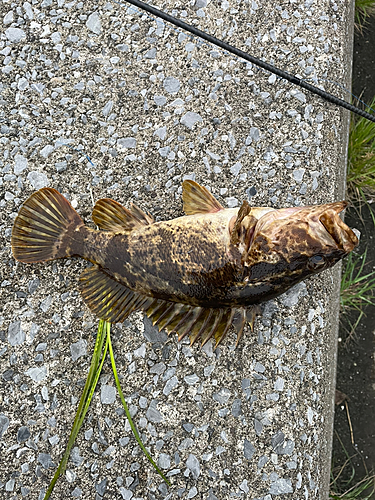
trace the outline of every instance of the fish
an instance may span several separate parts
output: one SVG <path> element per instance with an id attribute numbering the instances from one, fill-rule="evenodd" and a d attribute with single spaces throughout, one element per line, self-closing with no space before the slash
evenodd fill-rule
<path id="1" fill-rule="evenodd" d="M 37 263 L 63 258 L 80 257 L 92 263 L 80 276 L 79 287 L 84 302 L 97 317 L 111 323 L 122 323 L 133 311 L 143 311 L 160 330 L 165 329 L 169 334 L 176 333 L 179 341 L 189 335 L 191 345 L 198 341 L 203 345 L 211 338 L 219 345 L 227 335 L 232 324 L 237 332 L 237 345 L 248 322 L 252 329 L 261 304 L 280 295 L 302 280 L 333 266 L 359 244 L 356 235 L 342 220 L 339 215 L 348 204 L 344 201 L 317 205 L 276 209 L 269 207 L 253 207 L 245 200 L 240 207 L 225 209 L 206 188 L 191 180 L 185 180 L 182 185 L 183 216 L 170 220 L 155 222 L 154 218 L 134 204 L 128 209 L 112 199 L 106 198 L 98 200 L 93 208 L 92 219 L 98 229 L 89 228 L 66 198 L 55 189 L 43 188 L 32 194 L 21 207 L 13 225 L 11 241 L 13 256 L 18 262 Z"/>

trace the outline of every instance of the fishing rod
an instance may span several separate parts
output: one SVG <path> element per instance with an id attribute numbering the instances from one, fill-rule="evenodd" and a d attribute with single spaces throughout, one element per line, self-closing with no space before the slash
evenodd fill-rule
<path id="1" fill-rule="evenodd" d="M 315 86 L 308 83 L 302 79 L 295 76 L 253 56 L 185 22 L 158 9 L 139 0 L 125 0 L 129 3 L 184 30 L 185 30 L 196 36 L 205 40 L 210 43 L 219 47 L 247 61 L 296 85 L 301 87 L 331 103 L 344 108 L 375 123 L 375 114 L 371 114 Z"/>

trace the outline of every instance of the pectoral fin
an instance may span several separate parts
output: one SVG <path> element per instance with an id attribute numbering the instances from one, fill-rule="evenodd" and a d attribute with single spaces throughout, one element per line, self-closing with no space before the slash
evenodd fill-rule
<path id="1" fill-rule="evenodd" d="M 112 323 L 123 322 L 131 312 L 138 310 L 145 306 L 150 304 L 155 299 L 134 292 L 110 276 L 103 270 L 99 267 L 94 265 L 83 272 L 80 278 L 80 288 L 83 299 L 92 312 L 102 319 Z"/>

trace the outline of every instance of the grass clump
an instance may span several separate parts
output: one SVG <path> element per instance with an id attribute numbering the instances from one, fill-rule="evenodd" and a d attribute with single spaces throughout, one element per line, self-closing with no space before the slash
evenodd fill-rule
<path id="1" fill-rule="evenodd" d="M 336 466 L 332 462 L 331 474 L 330 491 L 329 500 L 351 500 L 356 499 L 367 500 L 371 500 L 375 497 L 373 495 L 375 491 L 375 475 L 368 473 L 366 465 L 364 466 L 367 473 L 366 477 L 359 482 L 355 482 L 356 468 L 352 461 L 353 456 L 351 456 L 341 440 L 339 435 L 335 432 L 336 437 L 340 443 L 346 458 L 345 462 L 341 465 Z"/>
<path id="2" fill-rule="evenodd" d="M 357 27 L 362 31 L 363 24 L 366 22 L 367 18 L 375 14 L 375 0 L 355 0 L 355 22 Z"/>
<path id="3" fill-rule="evenodd" d="M 375 123 L 370 121 L 365 118 L 356 118 L 352 117 L 350 129 L 348 152 L 348 160 L 347 183 L 349 196 L 353 197 L 359 201 L 368 199 L 375 195 Z M 366 110 L 370 113 L 375 109 L 375 97 Z"/>
<path id="4" fill-rule="evenodd" d="M 355 309 L 360 312 L 362 312 L 364 306 L 368 304 L 375 305 L 374 296 L 373 298 L 375 287 L 375 272 L 370 272 L 364 275 L 364 269 L 366 265 L 367 250 L 361 255 L 357 255 L 354 253 L 349 254 L 346 260 L 346 264 L 342 275 L 340 301 L 343 312 Z"/>
<path id="5" fill-rule="evenodd" d="M 347 315 L 351 312 L 357 312 L 357 316 L 354 324 L 347 318 L 350 328 L 350 332 L 346 344 L 350 339 L 363 316 L 366 305 L 375 305 L 374 290 L 375 292 L 375 273 L 371 271 L 367 272 L 365 269 L 368 263 L 366 263 L 367 249 L 361 256 L 353 252 L 349 254 L 344 263 L 343 271 L 341 281 L 340 298 L 341 312 Z"/>
<path id="6" fill-rule="evenodd" d="M 332 500 L 350 500 L 357 499 L 366 500 L 370 500 L 374 498 L 373 496 L 375 483 L 374 482 L 374 477 L 369 477 L 371 478 L 366 478 L 362 481 L 354 486 L 348 489 L 346 492 L 342 493 L 331 492 L 329 498 Z"/>

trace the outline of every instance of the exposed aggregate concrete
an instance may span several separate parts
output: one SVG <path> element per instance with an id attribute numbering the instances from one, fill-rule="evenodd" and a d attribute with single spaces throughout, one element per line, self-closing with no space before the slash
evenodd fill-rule
<path id="1" fill-rule="evenodd" d="M 64 450 L 90 362 L 98 321 L 89 312 L 79 296 L 77 278 L 87 263 L 77 259 L 30 266 L 16 263 L 10 253 L 11 226 L 21 203 L 35 190 L 51 185 L 68 197 L 89 225 L 93 200 L 108 196 L 129 207 L 131 200 L 160 220 L 182 215 L 181 182 L 192 178 L 208 187 L 226 207 L 238 206 L 245 198 L 252 204 L 278 207 L 329 202 L 343 197 L 348 114 L 297 88 L 128 6 L 119 3 L 36 0 L 29 2 L 3 2 L 0 8 L 0 53 L 2 62 L 0 88 L 0 228 L 1 232 L 0 335 L 0 434 L 1 444 L 0 497 L 41 499 Z M 169 489 L 146 461 L 134 439 L 116 391 L 108 362 L 64 475 L 58 482 L 52 498 L 175 499 L 201 498 L 205 500 L 244 498 L 254 500 L 327 498 L 331 442 L 338 305 L 339 265 L 266 304 L 252 334 L 249 330 L 236 350 L 234 333 L 216 352 L 209 343 L 201 350 L 160 333 L 138 313 L 114 328 L 113 340 L 122 386 L 142 439 L 173 485 Z M 351 58 L 351 12 L 345 1 L 198 1 L 186 4 L 170 1 L 159 7 L 302 78 L 319 78 L 318 84 L 329 87 L 324 78 L 349 86 Z"/>

